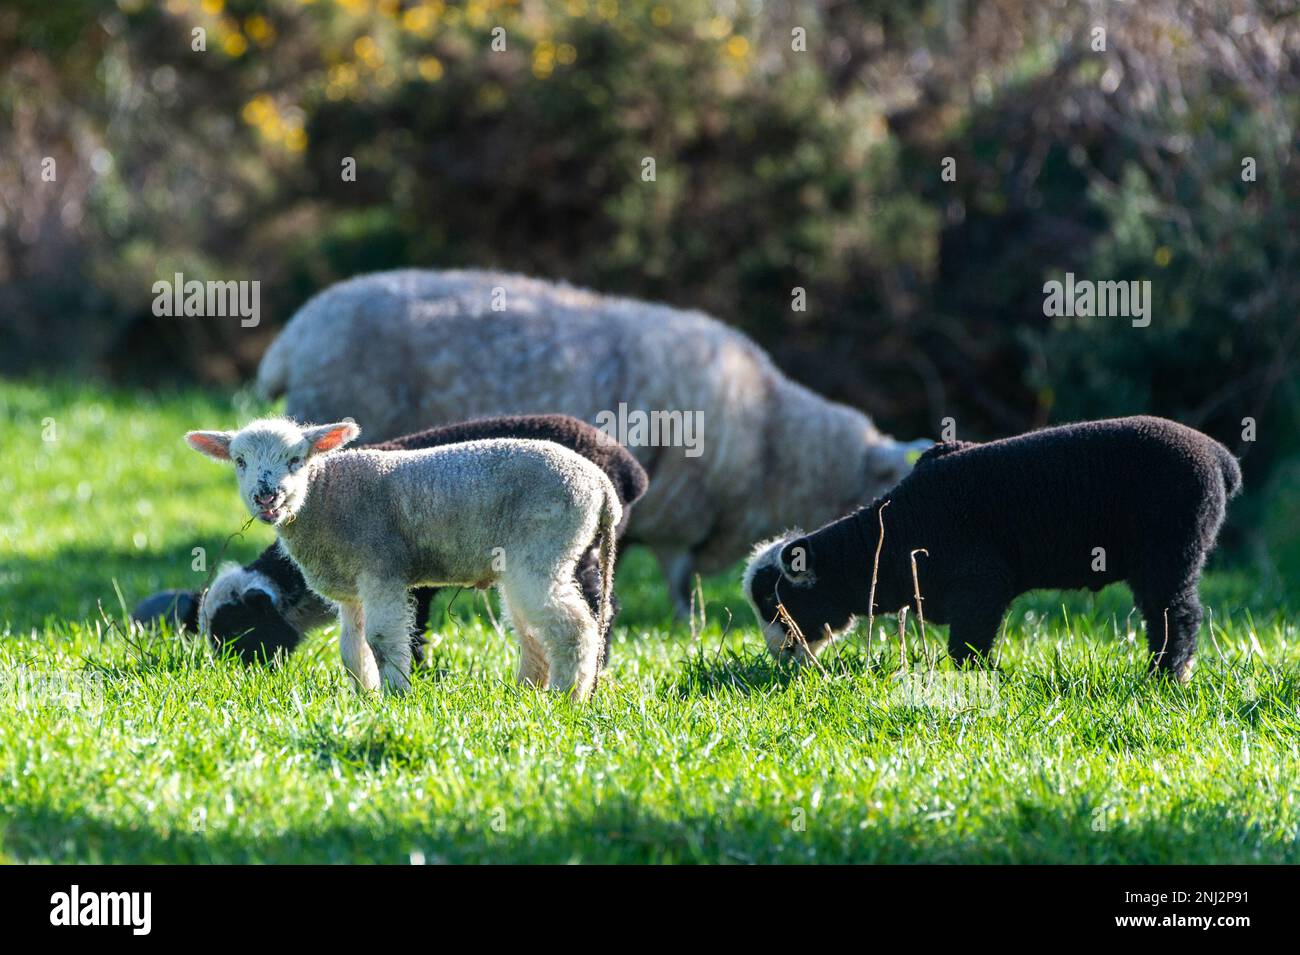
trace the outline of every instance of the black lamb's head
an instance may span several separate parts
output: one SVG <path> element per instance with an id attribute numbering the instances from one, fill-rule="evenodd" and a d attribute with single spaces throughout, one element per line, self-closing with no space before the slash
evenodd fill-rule
<path id="1" fill-rule="evenodd" d="M 818 579 L 816 545 L 812 539 L 798 533 L 759 544 L 755 549 L 745 571 L 743 586 L 746 597 L 758 618 L 768 649 L 776 659 L 803 662 L 818 654 L 838 635 L 853 625 L 855 619 L 850 602 L 838 588 Z M 803 637 L 802 642 L 781 616 L 779 605 L 794 622 Z"/>
<path id="2" fill-rule="evenodd" d="M 244 663 L 270 661 L 279 650 L 292 650 L 301 639 L 301 635 L 281 614 L 265 591 L 253 589 L 246 591 L 237 598 L 213 608 L 210 619 L 210 635 L 217 648 L 231 648 Z"/>

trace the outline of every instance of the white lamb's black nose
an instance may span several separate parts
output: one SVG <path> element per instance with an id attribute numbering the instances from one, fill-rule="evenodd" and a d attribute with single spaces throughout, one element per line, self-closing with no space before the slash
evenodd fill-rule
<path id="1" fill-rule="evenodd" d="M 273 503 L 275 499 L 275 493 L 266 493 L 262 494 L 254 494 L 254 503 L 265 506 Z"/>

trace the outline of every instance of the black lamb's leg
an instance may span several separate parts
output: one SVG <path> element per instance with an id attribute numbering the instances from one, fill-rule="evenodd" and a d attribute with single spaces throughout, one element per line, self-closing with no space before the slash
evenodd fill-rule
<path id="1" fill-rule="evenodd" d="M 949 596 L 949 617 L 950 621 L 948 649 L 954 663 L 960 667 L 971 665 L 985 666 L 989 664 L 994 643 L 1011 599 L 1009 588 L 997 578 L 974 580 Z"/>
<path id="2" fill-rule="evenodd" d="M 1196 549 L 1196 541 L 1179 541 L 1150 555 L 1128 581 L 1145 622 L 1150 656 L 1150 672 L 1173 677 L 1183 683 L 1190 678 L 1198 631 L 1203 614 L 1197 591 L 1203 558 L 1179 561 L 1170 557 L 1168 550 L 1176 555 L 1202 553 Z"/>
<path id="3" fill-rule="evenodd" d="M 989 665 L 992 650 L 1005 609 L 1005 607 L 978 617 L 967 617 L 955 618 L 950 626 L 948 647 L 950 655 L 958 667 L 976 666 L 983 667 Z"/>
<path id="4" fill-rule="evenodd" d="M 1171 676 L 1182 683 L 1190 679 L 1198 632 L 1204 614 L 1194 581 L 1172 596 L 1165 598 L 1144 594 L 1139 599 L 1139 605 L 1146 624 L 1148 643 L 1151 655 L 1149 665 L 1151 672 Z"/>
<path id="5" fill-rule="evenodd" d="M 431 604 L 437 592 L 437 588 L 418 588 L 414 591 L 415 605 L 415 612 L 413 626 L 410 636 L 412 659 L 417 664 L 424 664 L 425 631 L 428 625 L 431 609 Z"/>

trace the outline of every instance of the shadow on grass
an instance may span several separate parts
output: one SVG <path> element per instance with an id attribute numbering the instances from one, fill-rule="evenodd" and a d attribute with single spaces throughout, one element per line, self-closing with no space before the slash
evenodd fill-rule
<path id="1" fill-rule="evenodd" d="M 313 725 L 305 733 L 297 734 L 285 741 L 290 747 L 312 754 L 318 767 L 328 770 L 339 764 L 354 770 L 384 771 L 419 770 L 435 761 L 438 754 L 435 745 L 416 743 L 380 722 L 368 726 L 365 733 L 359 736 L 341 736 L 326 725 Z"/>
<path id="2" fill-rule="evenodd" d="M 8 556 L 0 573 L 0 629 L 7 625 L 16 633 L 67 622 L 100 622 L 101 613 L 118 622 L 145 596 L 164 589 L 201 589 L 215 573 L 220 545 L 202 537 L 171 542 L 164 549 L 142 551 L 96 547 L 64 547 L 50 557 Z M 444 587 L 431 609 L 430 627 L 454 639 L 456 629 L 477 620 L 488 622 L 483 595 L 476 591 Z M 638 578 L 622 585 L 620 590 L 633 594 L 629 602 L 643 611 L 639 614 L 623 613 L 616 625 L 633 627 L 651 621 L 662 626 L 671 626 L 671 618 L 657 608 L 650 609 L 656 598 L 642 593 L 649 584 Z M 247 538 L 233 540 L 220 560 L 246 562 L 260 553 L 260 546 Z M 192 570 L 192 547 L 208 547 L 207 571 Z M 148 654 L 155 664 L 171 659 L 167 654 Z M 493 613 L 501 620 L 499 602 L 493 597 Z"/>
<path id="3" fill-rule="evenodd" d="M 111 616 L 121 612 L 113 581 L 120 586 L 128 610 L 143 597 L 164 589 L 201 589 L 221 561 L 248 562 L 259 554 L 266 542 L 249 531 L 231 540 L 222 554 L 224 535 L 171 535 L 160 547 L 143 550 L 94 546 L 64 546 L 49 556 L 7 555 L 0 578 L 0 624 L 10 623 L 16 631 L 39 627 L 51 617 L 61 621 L 96 619 L 100 603 Z M 623 609 L 618 625 L 639 628 L 671 628 L 675 626 L 661 576 L 643 549 L 634 547 L 620 566 L 618 587 Z M 433 621 L 445 620 L 449 606 L 451 616 L 462 621 L 483 615 L 482 599 L 473 593 L 456 594 L 456 588 L 445 588 L 434 607 Z M 737 588 L 729 588 L 731 578 L 721 576 L 710 581 L 705 590 L 714 608 L 724 603 L 744 607 Z M 205 571 L 192 570 L 194 547 L 206 548 Z"/>
<path id="4" fill-rule="evenodd" d="M 429 862 L 470 863 L 658 863 L 1073 863 L 1077 864 L 1294 863 L 1300 860 L 1300 847 L 1292 840 L 1234 819 L 1231 805 L 1209 805 L 1187 810 L 1176 817 L 1128 825 L 1107 821 L 1107 809 L 1083 804 L 1070 813 L 1022 803 L 1000 814 L 984 816 L 980 833 L 954 832 L 919 817 L 905 824 L 807 813 L 805 830 L 792 829 L 789 814 L 779 809 L 770 814 L 747 812 L 666 819 L 629 804 L 600 807 L 596 812 L 527 831 L 506 812 L 504 832 L 493 831 L 491 812 L 479 820 L 447 819 L 392 824 L 331 820 L 263 835 L 230 834 L 196 822 L 197 830 L 163 830 L 143 821 L 133 824 L 44 807 L 10 806 L 0 811 L 4 828 L 3 851 L 10 861 L 129 863 L 407 863 L 416 852 Z"/>
<path id="5" fill-rule="evenodd" d="M 136 551 L 106 548 L 65 547 L 47 559 L 13 555 L 4 560 L 4 573 L 0 580 L 0 624 L 9 623 L 17 632 L 42 625 L 51 617 L 61 621 L 98 620 L 100 604 L 110 617 L 121 618 L 122 607 L 114 587 L 114 580 L 120 588 L 128 611 L 142 598 L 160 589 L 201 589 L 209 574 L 192 570 L 192 547 L 207 547 L 208 570 L 214 570 L 220 542 L 213 548 L 211 540 L 197 538 L 168 545 L 165 550 Z M 248 560 L 259 552 L 255 544 L 235 540 L 227 549 L 224 560 Z"/>
<path id="6" fill-rule="evenodd" d="M 813 671 L 814 665 L 775 661 L 760 644 L 746 651 L 700 647 L 687 655 L 676 669 L 672 692 L 681 697 L 763 693 L 785 689 Z M 869 675 L 886 676 L 914 672 L 919 674 L 948 673 L 1001 673 L 999 667 L 956 669 L 944 651 L 925 653 L 918 650 L 909 651 L 907 669 L 901 669 L 896 649 L 868 649 L 850 640 L 820 656 L 819 661 L 820 670 L 833 678 Z"/>

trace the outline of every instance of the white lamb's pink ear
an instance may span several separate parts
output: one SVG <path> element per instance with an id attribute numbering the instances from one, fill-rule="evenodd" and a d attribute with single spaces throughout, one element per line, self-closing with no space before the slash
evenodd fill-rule
<path id="1" fill-rule="evenodd" d="M 215 460 L 224 461 L 230 461 L 229 447 L 234 436 L 233 432 L 211 431 L 191 431 L 186 434 L 185 439 L 191 448 Z"/>
<path id="2" fill-rule="evenodd" d="M 303 433 L 310 449 L 308 454 L 313 455 L 328 452 L 343 446 L 357 438 L 360 433 L 360 429 L 351 418 L 336 423 L 306 428 Z"/>

